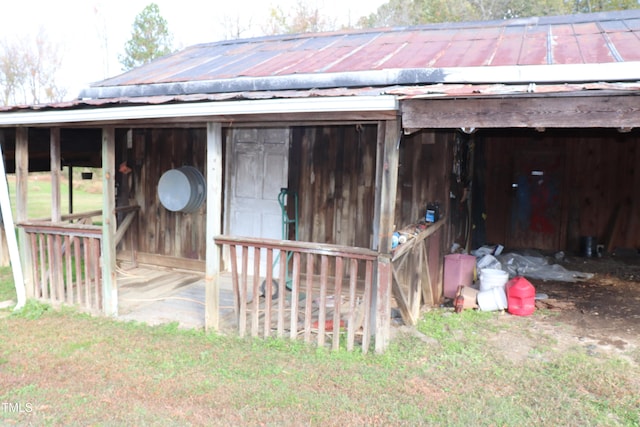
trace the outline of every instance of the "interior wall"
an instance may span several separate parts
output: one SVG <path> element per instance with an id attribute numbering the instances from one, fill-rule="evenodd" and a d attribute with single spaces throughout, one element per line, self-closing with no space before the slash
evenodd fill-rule
<path id="1" fill-rule="evenodd" d="M 485 182 L 477 189 L 483 193 L 484 212 L 480 213 L 476 210 L 477 229 L 486 231 L 485 243 L 501 243 L 518 240 L 511 236 L 514 213 L 522 202 L 516 199 L 513 184 L 519 158 L 537 153 L 555 153 L 562 176 L 561 180 L 562 194 L 556 199 L 558 204 L 547 209 L 556 209 L 562 226 L 555 230 L 553 239 L 539 239 L 541 243 L 555 240 L 556 245 L 537 249 L 579 251 L 581 236 L 593 236 L 610 250 L 617 248 L 640 248 L 640 132 L 621 133 L 614 129 L 554 129 L 548 129 L 543 132 L 532 130 L 499 130 L 479 132 L 477 138 L 482 149 L 476 159 L 476 167 L 486 170 Z M 539 236 L 545 230 L 538 230 Z"/>

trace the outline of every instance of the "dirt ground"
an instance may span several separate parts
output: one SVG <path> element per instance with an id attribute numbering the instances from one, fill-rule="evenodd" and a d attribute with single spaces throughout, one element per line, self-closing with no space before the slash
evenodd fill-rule
<path id="1" fill-rule="evenodd" d="M 536 300 L 536 308 L 547 315 L 535 316 L 537 327 L 542 329 L 547 333 L 554 335 L 565 345 L 580 345 L 586 347 L 589 352 L 614 352 L 623 354 L 640 349 L 640 255 L 636 253 L 627 253 L 621 256 L 611 255 L 598 258 L 568 257 L 559 263 L 569 270 L 595 274 L 592 278 L 584 281 L 572 282 L 529 280 L 535 286 L 537 294 L 546 294 L 549 298 Z"/>

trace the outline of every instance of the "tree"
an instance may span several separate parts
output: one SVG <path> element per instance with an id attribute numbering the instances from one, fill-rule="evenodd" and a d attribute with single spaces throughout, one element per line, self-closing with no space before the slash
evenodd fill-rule
<path id="1" fill-rule="evenodd" d="M 2 88 L 2 105 L 9 105 L 18 104 L 20 98 L 18 93 L 22 88 L 26 78 L 24 71 L 22 49 L 15 43 L 10 43 L 5 41 L 1 47 L 2 52 L 0 55 L 0 85 Z"/>
<path id="2" fill-rule="evenodd" d="M 637 0 L 574 0 L 574 12 L 583 12 L 585 13 L 594 12 L 621 10 L 636 9 L 639 5 Z"/>
<path id="3" fill-rule="evenodd" d="M 293 9 L 293 13 L 287 14 L 279 7 L 272 7 L 270 10 L 270 17 L 266 27 L 267 28 L 263 28 L 263 32 L 268 35 L 329 31 L 335 29 L 335 20 L 331 20 L 320 13 L 317 7 L 311 7 L 308 3 L 303 0 L 299 0 Z"/>
<path id="4" fill-rule="evenodd" d="M 139 14 L 135 17 L 131 38 L 125 45 L 125 56 L 121 55 L 119 59 L 125 71 L 150 62 L 154 59 L 171 53 L 172 36 L 169 31 L 167 22 L 160 14 L 159 8 L 155 3 L 151 3 Z"/>
<path id="5" fill-rule="evenodd" d="M 483 20 L 491 20 L 539 16 L 559 15 L 573 13 L 619 10 L 637 8 L 639 0 L 389 0 L 388 3 L 381 5 L 375 13 L 363 18 L 357 23 L 360 28 L 413 25 L 432 23 Z"/>
<path id="6" fill-rule="evenodd" d="M 58 46 L 51 42 L 45 31 L 41 29 L 33 40 L 25 38 L 16 39 L 11 42 L 6 40 L 0 44 L 0 87 L 2 96 L 0 100 L 3 105 L 12 105 L 24 103 L 37 104 L 43 102 L 53 102 L 62 101 L 66 95 L 66 90 L 57 85 L 57 75 L 62 63 L 62 57 Z"/>
<path id="7" fill-rule="evenodd" d="M 251 30 L 251 19 L 244 21 L 243 17 L 239 14 L 236 15 L 226 14 L 219 20 L 223 35 L 223 39 L 227 40 L 231 40 L 243 38 L 245 33 Z"/>

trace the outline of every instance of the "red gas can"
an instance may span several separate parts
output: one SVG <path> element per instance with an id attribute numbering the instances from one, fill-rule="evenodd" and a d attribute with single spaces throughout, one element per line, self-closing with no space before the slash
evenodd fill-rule
<path id="1" fill-rule="evenodd" d="M 522 316 L 527 316 L 532 314 L 535 310 L 535 288 L 528 280 L 523 277 L 515 277 L 506 284 L 506 290 L 508 306 L 507 310 L 510 314 Z"/>

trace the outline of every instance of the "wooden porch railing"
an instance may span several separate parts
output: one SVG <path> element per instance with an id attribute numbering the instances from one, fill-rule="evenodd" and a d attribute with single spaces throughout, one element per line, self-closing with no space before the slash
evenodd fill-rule
<path id="1" fill-rule="evenodd" d="M 52 222 L 50 218 L 20 222 L 18 226 L 26 232 L 30 253 L 31 265 L 24 268 L 30 268 L 32 280 L 27 289 L 27 296 L 53 303 L 62 303 L 80 306 L 90 311 L 97 312 L 103 311 L 103 300 L 101 254 L 102 226 L 92 224 L 91 218 L 103 216 L 101 210 L 63 215 L 60 222 Z M 114 237 L 114 244 L 117 245 L 138 211 L 138 206 L 116 207 L 116 212 L 127 212 Z"/>
<path id="2" fill-rule="evenodd" d="M 442 275 L 440 268 L 442 256 L 439 231 L 443 229 L 446 220 L 441 220 L 433 224 L 430 224 L 426 229 L 416 234 L 411 234 L 409 239 L 395 249 L 392 259 L 392 272 L 393 276 L 392 293 L 405 324 L 414 326 L 419 320 L 422 304 L 433 306 L 439 303 L 442 290 L 442 284 L 440 279 Z"/>
<path id="3" fill-rule="evenodd" d="M 56 223 L 37 221 L 32 221 L 19 224 L 27 234 L 30 245 L 31 255 L 31 275 L 33 279 L 27 291 L 27 296 L 53 303 L 62 303 L 78 305 L 92 311 L 102 311 L 102 298 L 100 257 L 102 230 L 100 226 L 80 224 Z"/>
<path id="4" fill-rule="evenodd" d="M 371 344 L 371 316 L 372 312 L 374 271 L 378 255 L 375 251 L 359 248 L 294 241 L 287 241 L 220 236 L 215 239 L 216 244 L 229 247 L 233 291 L 235 298 L 235 311 L 239 335 L 244 336 L 249 332 L 253 337 L 288 336 L 292 339 L 300 337 L 307 343 L 316 342 L 319 347 L 330 343 L 332 349 L 339 349 L 342 340 L 347 350 L 351 351 L 359 345 L 366 354 Z M 261 266 L 262 256 L 266 260 Z"/>

